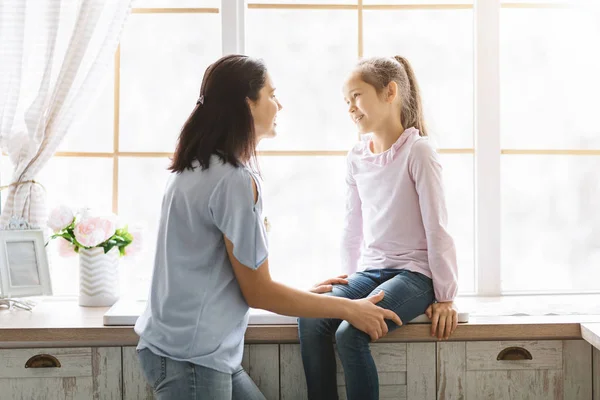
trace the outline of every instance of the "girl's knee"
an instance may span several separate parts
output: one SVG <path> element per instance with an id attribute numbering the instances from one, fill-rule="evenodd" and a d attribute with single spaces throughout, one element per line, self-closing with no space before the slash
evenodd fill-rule
<path id="1" fill-rule="evenodd" d="M 364 348 L 369 346 L 370 338 L 367 334 L 357 329 L 346 321 L 344 321 L 337 330 L 335 335 L 337 347 L 339 352 L 343 352 L 345 348 L 346 349 L 352 349 L 356 350 Z"/>

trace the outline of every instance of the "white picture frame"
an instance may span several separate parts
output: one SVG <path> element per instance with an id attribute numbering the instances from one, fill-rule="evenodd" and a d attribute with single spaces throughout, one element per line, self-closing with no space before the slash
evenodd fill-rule
<path id="1" fill-rule="evenodd" d="M 33 296 L 52 296 L 52 288 L 47 254 L 45 246 L 43 229 L 29 229 L 27 230 L 0 230 L 0 297 L 11 298 Z"/>

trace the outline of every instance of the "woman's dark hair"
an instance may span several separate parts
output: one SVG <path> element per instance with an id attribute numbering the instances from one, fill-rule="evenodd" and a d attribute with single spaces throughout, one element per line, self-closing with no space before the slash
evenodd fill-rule
<path id="1" fill-rule="evenodd" d="M 241 55 L 229 55 L 221 58 L 209 66 L 204 75 L 200 91 L 200 96 L 195 108 L 185 123 L 179 136 L 176 149 L 169 170 L 175 172 L 182 172 L 186 169 L 194 169 L 193 164 L 196 159 L 203 170 L 209 168 L 211 156 L 215 153 L 223 162 L 238 166 L 243 163 L 254 163 L 256 159 L 256 137 L 253 118 L 247 99 L 258 101 L 260 91 L 265 85 L 267 73 L 264 61 Z"/>

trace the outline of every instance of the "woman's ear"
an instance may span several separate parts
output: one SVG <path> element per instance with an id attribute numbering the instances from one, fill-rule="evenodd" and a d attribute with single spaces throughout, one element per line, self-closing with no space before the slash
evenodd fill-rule
<path id="1" fill-rule="evenodd" d="M 255 102 L 249 98 L 247 96 L 246 99 L 245 99 L 251 111 L 253 111 L 255 107 Z"/>
<path id="2" fill-rule="evenodd" d="M 396 82 L 392 81 L 387 85 L 386 90 L 386 101 L 390 104 L 394 102 L 394 101 L 398 95 L 398 86 Z"/>

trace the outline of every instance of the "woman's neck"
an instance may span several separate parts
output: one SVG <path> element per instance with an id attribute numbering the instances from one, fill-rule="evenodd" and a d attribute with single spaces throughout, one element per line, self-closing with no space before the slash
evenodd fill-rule
<path id="1" fill-rule="evenodd" d="M 402 124 L 399 120 L 395 120 L 388 123 L 381 124 L 384 125 L 379 129 L 375 130 L 373 133 L 371 144 L 370 143 L 371 149 L 370 150 L 375 154 L 381 153 L 386 151 L 391 148 L 394 143 L 395 143 L 405 130 Z"/>

